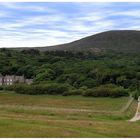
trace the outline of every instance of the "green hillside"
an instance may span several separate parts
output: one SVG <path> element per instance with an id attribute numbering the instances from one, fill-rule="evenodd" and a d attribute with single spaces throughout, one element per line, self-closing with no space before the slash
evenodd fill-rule
<path id="1" fill-rule="evenodd" d="M 35 48 L 41 51 L 53 51 L 58 50 L 65 51 L 63 50 L 72 51 L 82 51 L 99 52 L 109 51 L 122 52 L 131 52 L 131 53 L 140 51 L 140 31 L 132 30 L 111 30 L 113 31 L 108 31 L 100 33 L 77 40 L 69 43 L 57 45 L 51 46 L 37 47 Z M 25 50 L 32 49 L 28 47 L 24 47 L 20 48 L 13 48 L 11 49 L 18 50 Z M 34 48 L 34 47 L 32 48 L 33 50 Z"/>
<path id="2" fill-rule="evenodd" d="M 25 86 L 17 88 L 18 92 L 28 94 L 54 94 L 69 95 L 73 94 L 85 96 L 99 96 L 106 97 L 110 96 L 113 97 L 124 96 L 128 96 L 132 92 L 139 93 L 140 87 L 140 55 L 137 53 L 129 53 L 109 52 L 99 53 L 83 52 L 61 51 L 41 51 L 32 49 L 28 50 L 18 51 L 14 50 L 0 49 L 0 73 L 3 75 L 23 75 L 27 78 L 32 78 L 35 85 L 29 87 Z"/>
<path id="3" fill-rule="evenodd" d="M 17 88 L 18 93 L 39 94 L 57 94 L 67 95 L 76 94 L 86 96 L 109 96 L 113 97 L 124 96 L 128 96 L 132 91 L 135 96 L 136 93 L 136 99 L 139 94 L 140 88 L 140 57 L 139 53 L 140 49 L 140 31 L 109 31 L 102 33 L 98 34 L 73 42 L 68 44 L 50 47 L 46 47 L 38 49 L 30 49 L 26 50 L 25 48 L 20 50 L 0 49 L 0 73 L 3 75 L 23 75 L 27 78 L 32 78 L 34 82 L 38 86 L 32 86 L 28 87 L 26 86 Z M 43 83 L 45 85 L 39 85 Z"/>
<path id="4" fill-rule="evenodd" d="M 23 75 L 27 78 L 32 78 L 34 82 L 30 85 L 18 83 L 7 86 L 4 85 L 0 86 L 0 137 L 71 137 L 95 137 L 140 137 L 140 122 L 132 122 L 128 121 L 133 117 L 136 111 L 137 103 L 133 98 L 137 99 L 140 95 L 140 33 L 139 31 L 109 31 L 85 38 L 68 44 L 50 47 L 38 48 L 39 49 L 29 48 L 31 49 L 22 48 L 14 50 L 10 49 L 0 49 L 0 74 L 4 75 Z"/>
<path id="5" fill-rule="evenodd" d="M 67 44 L 53 46 L 49 47 L 43 47 L 38 49 L 45 51 L 43 50 L 72 50 L 76 51 L 87 50 L 98 52 L 99 51 L 111 50 L 123 52 L 125 51 L 129 52 L 136 51 L 140 51 L 140 31 L 128 30 L 120 30 L 115 31 L 109 31 L 97 34 L 87 37 L 84 38 Z"/>

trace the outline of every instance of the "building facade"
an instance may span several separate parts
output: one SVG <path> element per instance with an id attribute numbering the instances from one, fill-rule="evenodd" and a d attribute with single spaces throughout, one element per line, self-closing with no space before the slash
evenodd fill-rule
<path id="1" fill-rule="evenodd" d="M 23 76 L 9 75 L 4 76 L 0 74 L 0 86 L 3 85 L 12 85 L 18 83 L 24 83 L 31 84 L 33 81 L 33 79 L 27 79 Z"/>

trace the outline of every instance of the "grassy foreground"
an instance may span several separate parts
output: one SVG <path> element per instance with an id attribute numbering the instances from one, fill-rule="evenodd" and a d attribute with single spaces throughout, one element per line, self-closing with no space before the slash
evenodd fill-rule
<path id="1" fill-rule="evenodd" d="M 65 97 L 61 96 L 39 95 L 23 95 L 17 94 L 10 92 L 8 93 L 0 92 L 0 137 L 140 137 L 140 122 L 131 122 L 127 121 L 134 115 L 137 105 L 137 101 L 133 101 L 129 108 L 123 112 L 121 111 L 127 103 L 130 97 L 114 98 L 92 98 L 76 96 L 71 96 Z M 86 112 L 82 111 L 76 111 L 82 109 L 91 110 Z"/>

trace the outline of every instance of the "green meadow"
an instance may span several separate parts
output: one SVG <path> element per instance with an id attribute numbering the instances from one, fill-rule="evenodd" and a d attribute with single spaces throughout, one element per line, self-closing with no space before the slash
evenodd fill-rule
<path id="1" fill-rule="evenodd" d="M 49 95 L 27 95 L 17 94 L 13 92 L 8 92 L 2 91 L 0 94 L 0 138 L 7 137 L 24 137 L 22 138 L 31 137 L 36 137 L 41 138 L 46 137 L 55 138 L 62 137 L 60 138 L 67 137 L 81 137 L 79 138 L 94 137 L 140 137 L 140 122 L 129 122 L 129 120 L 134 114 L 138 103 L 134 100 L 130 103 L 128 107 L 127 106 L 131 98 L 130 97 L 112 98 L 96 98 L 77 96 L 71 96 Z"/>

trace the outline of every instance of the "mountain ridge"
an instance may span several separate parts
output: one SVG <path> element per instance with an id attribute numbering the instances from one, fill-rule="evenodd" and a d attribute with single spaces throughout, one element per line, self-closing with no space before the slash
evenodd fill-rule
<path id="1" fill-rule="evenodd" d="M 136 51 L 140 51 L 140 31 L 136 30 L 109 30 L 111 31 L 107 31 L 99 33 L 83 38 L 69 43 L 57 45 L 52 46 L 36 47 L 36 49 L 38 49 L 42 51 L 51 51 L 58 50 L 63 51 L 61 50 L 72 51 L 95 51 L 95 52 L 107 50 L 116 51 L 122 51 L 120 52 L 127 51 L 131 52 Z M 28 48 L 21 48 L 24 49 L 30 49 Z"/>
<path id="2" fill-rule="evenodd" d="M 109 31 L 103 32 L 97 34 L 86 37 L 72 42 L 60 45 L 58 45 L 47 47 L 43 47 L 39 49 L 43 50 L 49 50 L 47 51 L 56 50 L 63 50 L 80 51 L 99 51 L 104 50 L 121 51 L 140 51 L 140 31 L 134 30 L 113 30 Z"/>

